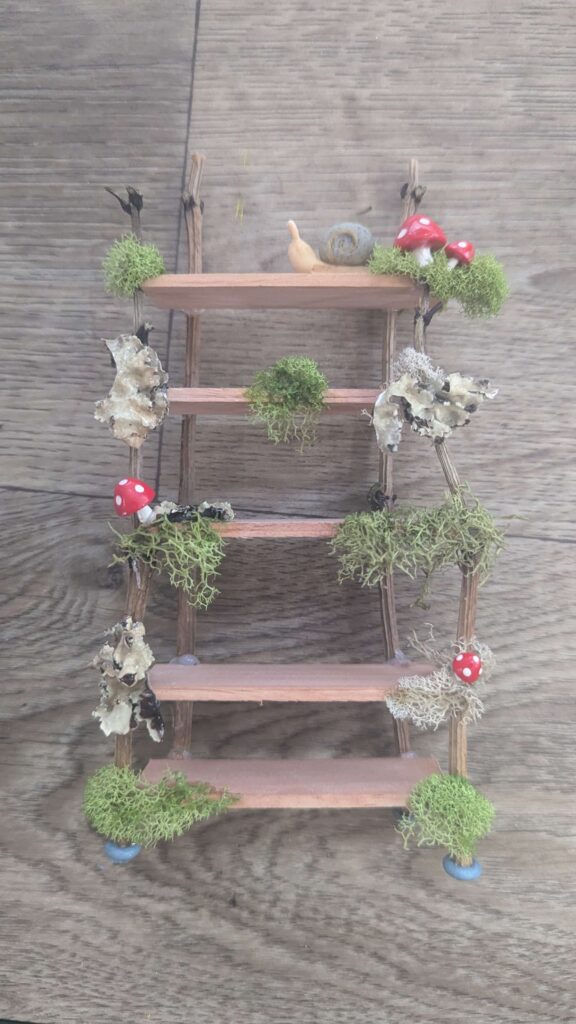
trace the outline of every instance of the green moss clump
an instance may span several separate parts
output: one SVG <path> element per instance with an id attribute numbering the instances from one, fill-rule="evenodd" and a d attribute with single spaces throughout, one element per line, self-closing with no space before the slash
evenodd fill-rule
<path id="1" fill-rule="evenodd" d="M 297 442 L 301 450 L 314 442 L 316 424 L 325 405 L 325 398 L 328 382 L 312 359 L 301 356 L 289 356 L 281 359 L 271 367 L 257 373 L 253 384 L 244 392 L 254 417 L 265 424 L 269 439 L 275 443 Z"/>
<path id="2" fill-rule="evenodd" d="M 490 253 L 476 257 L 467 268 L 455 268 L 453 272 L 455 276 L 454 287 L 454 298 L 459 304 L 467 316 L 488 318 L 497 315 L 510 291 L 502 264 Z M 433 287 L 430 283 L 431 293 L 434 294 Z"/>
<path id="3" fill-rule="evenodd" d="M 85 789 L 83 808 L 88 821 L 98 833 L 115 842 L 126 845 L 137 844 L 146 847 L 155 846 L 159 841 L 172 839 L 188 831 L 195 823 L 226 811 L 237 799 L 227 793 L 217 794 L 206 784 L 201 782 L 192 784 L 180 773 L 169 774 L 158 783 L 150 784 L 142 781 L 141 777 L 130 769 L 108 765 L 98 770 L 88 779 Z"/>
<path id="4" fill-rule="evenodd" d="M 397 275 L 407 275 L 417 281 L 424 281 L 423 272 L 425 268 L 421 267 L 412 253 L 403 251 L 396 247 L 385 247 L 377 243 L 374 247 L 372 255 L 368 263 L 369 270 L 374 274 Z"/>
<path id="5" fill-rule="evenodd" d="M 133 235 L 127 235 L 113 243 L 102 264 L 107 292 L 118 297 L 131 297 L 142 285 L 146 280 L 163 274 L 165 270 L 163 258 L 155 245 L 141 242 Z"/>
<path id="6" fill-rule="evenodd" d="M 117 552 L 114 556 L 113 563 L 122 563 L 130 559 L 146 563 L 156 572 L 165 572 L 172 586 L 182 590 L 186 595 L 190 604 L 197 608 L 207 608 L 219 593 L 213 582 L 224 556 L 224 541 L 207 519 L 201 518 L 191 522 L 173 523 L 161 515 L 150 527 L 140 526 L 126 535 L 115 531 L 117 539 Z"/>
<path id="7" fill-rule="evenodd" d="M 467 316 L 489 318 L 498 313 L 509 294 L 509 288 L 502 264 L 491 254 L 476 256 L 468 267 L 457 266 L 451 271 L 444 251 L 440 250 L 433 255 L 432 262 L 421 268 L 411 253 L 405 253 L 394 247 L 386 248 L 377 244 L 368 265 L 374 274 L 406 274 L 416 281 L 427 285 L 434 299 L 445 304 L 452 300 L 456 301 Z"/>
<path id="8" fill-rule="evenodd" d="M 441 846 L 448 850 L 450 856 L 458 862 L 465 865 L 472 863 L 477 842 L 490 832 L 495 812 L 493 804 L 485 797 L 466 779 L 460 776 L 433 774 L 416 785 L 407 801 L 408 812 L 398 821 L 397 830 L 403 837 L 405 848 L 409 847 L 410 841 L 415 841 L 418 846 Z"/>
<path id="9" fill-rule="evenodd" d="M 420 571 L 425 577 L 423 593 L 426 589 L 433 571 L 452 565 L 479 573 L 481 582 L 487 578 L 496 556 L 503 546 L 503 535 L 486 509 L 476 500 L 467 502 L 461 494 L 450 496 L 438 507 L 418 509 L 408 506 L 379 511 L 357 513 L 346 517 L 335 537 L 330 543 L 331 553 L 339 558 L 339 581 L 354 580 L 365 586 L 373 586 L 381 582 L 386 575 L 397 570 L 415 579 Z"/>

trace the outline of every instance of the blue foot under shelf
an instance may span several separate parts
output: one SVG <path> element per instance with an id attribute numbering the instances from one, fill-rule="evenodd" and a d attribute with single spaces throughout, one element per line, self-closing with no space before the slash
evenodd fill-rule
<path id="1" fill-rule="evenodd" d="M 447 854 L 443 860 L 443 866 L 445 871 L 452 877 L 459 880 L 473 880 L 481 876 L 483 870 L 480 862 L 475 859 L 470 866 L 463 866 L 458 864 Z"/>
<path id="2" fill-rule="evenodd" d="M 104 845 L 104 849 L 108 858 L 115 863 L 120 864 L 129 862 L 133 859 L 141 852 L 141 845 L 132 845 L 125 847 L 121 847 L 111 841 L 107 841 Z"/>

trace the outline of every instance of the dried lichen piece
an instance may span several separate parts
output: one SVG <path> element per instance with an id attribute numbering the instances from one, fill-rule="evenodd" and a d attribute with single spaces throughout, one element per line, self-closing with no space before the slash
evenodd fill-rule
<path id="1" fill-rule="evenodd" d="M 106 641 L 91 664 L 99 670 L 101 675 L 99 707 L 92 713 L 100 722 L 100 726 L 105 735 L 116 734 L 123 735 L 136 728 L 141 721 L 145 721 L 149 733 L 153 740 L 159 742 L 165 732 L 159 703 L 148 685 L 147 672 L 154 662 L 154 657 L 150 647 L 145 641 L 145 626 L 128 616 L 110 629 L 110 639 Z"/>
<path id="2" fill-rule="evenodd" d="M 435 649 L 431 642 L 423 643 L 412 637 L 412 644 L 418 652 L 438 666 L 435 671 L 425 676 L 406 676 L 400 680 L 397 688 L 386 700 L 387 707 L 395 719 L 411 721 L 419 729 L 435 729 L 450 718 L 457 718 L 465 724 L 470 724 L 480 719 L 484 711 L 483 695 L 485 682 L 494 669 L 494 657 L 489 647 L 475 640 L 466 645 L 456 645 L 458 651 L 465 649 L 475 651 L 482 658 L 483 674 L 482 681 L 473 686 L 462 683 L 451 670 L 451 662 L 455 652 L 442 652 Z"/>
<path id="3" fill-rule="evenodd" d="M 489 380 L 464 376 L 458 372 L 447 374 L 439 368 L 434 366 L 427 356 L 412 349 L 407 349 L 402 354 L 395 367 L 396 377 L 378 397 L 374 407 L 372 421 L 376 434 L 378 446 L 382 451 L 397 452 L 400 442 L 404 423 L 408 422 L 414 431 L 437 442 L 445 440 L 455 428 L 465 425 L 483 400 L 494 398 L 498 391 L 490 388 Z"/>
<path id="4" fill-rule="evenodd" d="M 136 449 L 140 448 L 150 432 L 162 422 L 168 410 L 167 385 L 168 377 L 156 352 L 134 335 L 121 335 L 105 342 L 115 363 L 116 377 L 107 398 L 95 403 L 95 418 L 109 426 L 114 436 Z"/>

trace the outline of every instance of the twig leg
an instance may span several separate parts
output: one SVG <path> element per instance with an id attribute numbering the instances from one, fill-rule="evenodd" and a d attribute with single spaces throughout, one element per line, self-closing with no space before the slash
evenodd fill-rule
<path id="1" fill-rule="evenodd" d="M 203 206 L 200 200 L 200 189 L 205 157 L 199 154 L 192 154 L 187 190 L 182 198 L 184 209 L 188 243 L 188 273 L 202 273 L 202 220 Z M 194 461 L 196 434 L 196 416 L 184 416 L 182 421 L 180 458 L 179 503 L 190 504 L 195 500 L 195 468 Z M 193 706 L 191 702 L 175 702 L 173 709 L 174 745 L 170 755 L 175 758 L 191 757 Z M 176 655 L 195 654 L 197 640 L 197 618 L 195 609 L 191 607 L 183 595 L 179 593 L 176 644 Z M 199 315 L 187 316 L 184 387 L 198 386 L 201 343 L 201 319 Z"/>

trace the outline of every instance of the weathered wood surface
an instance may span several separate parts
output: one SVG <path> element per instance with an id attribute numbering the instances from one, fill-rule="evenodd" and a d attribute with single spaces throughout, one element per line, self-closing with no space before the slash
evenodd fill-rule
<path id="1" fill-rule="evenodd" d="M 316 6 L 293 0 L 279 6 L 216 0 L 202 5 L 190 115 L 196 4 L 181 0 L 166 8 L 138 0 L 80 0 L 76 3 L 9 5 L 3 13 L 0 285 L 3 329 L 2 422 L 4 663 L 2 677 L 2 926 L 0 1016 L 52 1024 L 212 1023 L 231 1018 L 239 1024 L 394 1024 L 445 1019 L 453 1024 L 555 1024 L 574 1020 L 575 833 L 574 820 L 574 412 L 573 297 L 576 277 L 572 261 L 574 32 L 571 5 L 438 1 L 430 18 L 421 4 L 368 0 L 353 11 L 340 0 Z M 501 392 L 450 445 L 456 465 L 496 515 L 520 512 L 493 580 L 480 593 L 479 630 L 499 655 L 486 717 L 469 736 L 471 776 L 498 805 L 496 832 L 480 850 L 487 874 L 473 886 L 455 883 L 442 873 L 438 850 L 403 851 L 389 811 L 237 812 L 119 870 L 107 864 L 80 811 L 83 780 L 113 752 L 89 714 L 97 702 L 97 681 L 86 665 L 124 606 L 121 573 L 108 568 L 112 487 L 126 466 L 126 450 L 92 419 L 92 402 L 106 393 L 113 375 L 100 340 L 130 326 L 131 309 L 103 296 L 98 265 L 106 247 L 126 225 L 103 185 L 137 184 L 144 192 L 143 233 L 158 242 L 172 271 L 186 266 L 180 199 L 188 128 L 193 147 L 206 153 L 204 267 L 211 272 L 287 272 L 285 222 L 293 215 L 308 242 L 336 220 L 357 217 L 388 239 L 397 226 L 398 192 L 409 156 L 419 156 L 427 209 L 449 232 L 498 252 L 507 264 L 514 293 L 503 315 L 491 324 L 466 322 L 455 309 L 436 317 L 427 335 L 433 360 L 494 379 Z M 199 656 L 205 661 L 378 661 L 382 655 L 378 597 L 351 585 L 340 589 L 324 541 L 231 542 L 217 603 L 200 620 Z M 199 497 L 230 497 L 240 512 L 337 517 L 361 505 L 374 476 L 375 448 L 368 421 L 323 419 L 318 446 L 303 456 L 267 444 L 262 430 L 245 420 L 205 418 L 198 423 Z M 206 316 L 201 385 L 242 387 L 262 365 L 292 351 L 318 358 L 333 387 L 379 387 L 383 317 L 375 312 L 247 312 Z M 391 722 L 378 705 L 201 705 L 197 709 L 192 755 L 233 758 L 381 756 L 392 751 Z M 400 637 L 432 620 L 441 640 L 454 637 L 459 581 L 455 572 L 437 580 L 428 612 L 410 607 L 416 588 L 401 578 L 397 586 Z M 395 465 L 395 485 L 400 501 L 438 501 L 445 488 L 432 451 L 410 435 Z M 146 626 L 159 661 L 174 656 L 175 597 L 163 584 L 155 589 Z M 183 382 L 184 319 L 145 307 L 176 386 Z M 161 492 L 173 496 L 178 484 L 179 422 L 174 417 L 163 430 Z M 447 763 L 447 733 L 415 737 L 415 748 Z M 143 476 L 155 482 L 159 437 L 145 447 Z M 137 737 L 138 763 L 170 750 Z M 398 322 L 398 346 L 411 336 L 410 316 Z"/>

